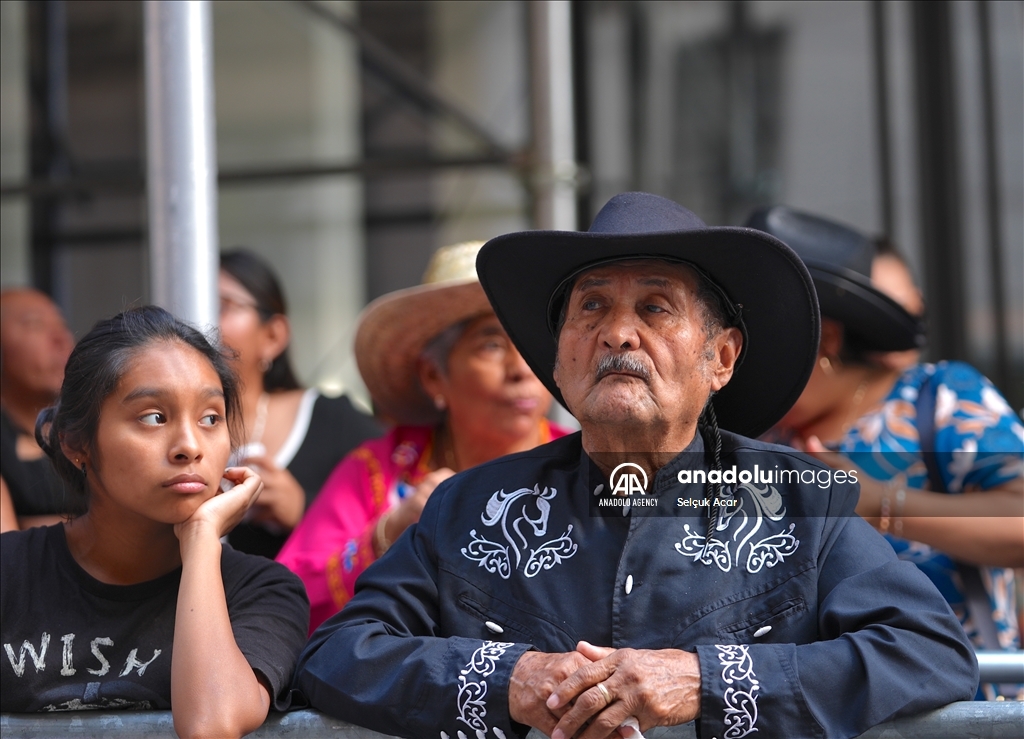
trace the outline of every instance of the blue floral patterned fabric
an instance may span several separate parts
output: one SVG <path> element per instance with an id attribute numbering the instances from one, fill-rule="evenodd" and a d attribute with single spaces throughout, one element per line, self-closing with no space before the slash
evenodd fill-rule
<path id="1" fill-rule="evenodd" d="M 934 433 L 936 457 L 948 494 L 988 490 L 1008 484 L 1024 485 L 1024 424 L 991 382 L 970 366 L 956 361 L 913 366 L 901 376 L 883 403 L 852 426 L 838 447 L 870 476 L 885 481 L 903 473 L 907 487 L 929 489 L 927 468 L 921 454 L 916 407 L 919 389 L 934 393 Z M 954 560 L 929 546 L 891 536 L 887 537 L 900 558 L 914 562 L 932 580 L 960 618 L 973 644 L 981 646 L 977 627 L 966 612 L 964 595 Z M 989 595 L 1000 644 L 1005 649 L 1020 648 L 1016 609 L 1014 574 L 1011 568 L 981 567 L 981 575 Z"/>

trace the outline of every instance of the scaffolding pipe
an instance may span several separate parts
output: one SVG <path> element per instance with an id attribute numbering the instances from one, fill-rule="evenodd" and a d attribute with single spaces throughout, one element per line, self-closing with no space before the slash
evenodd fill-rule
<path id="1" fill-rule="evenodd" d="M 213 327 L 217 320 L 216 281 L 218 262 L 215 135 L 212 63 L 211 9 L 208 0 L 146 0 L 144 8 L 148 205 L 151 301 L 205 330 Z"/>
<path id="2" fill-rule="evenodd" d="M 529 4 L 530 30 L 530 52 L 534 170 L 533 185 L 535 226 L 542 229 L 577 230 L 577 166 L 575 152 L 572 60 L 571 10 L 569 0 L 532 0 Z"/>

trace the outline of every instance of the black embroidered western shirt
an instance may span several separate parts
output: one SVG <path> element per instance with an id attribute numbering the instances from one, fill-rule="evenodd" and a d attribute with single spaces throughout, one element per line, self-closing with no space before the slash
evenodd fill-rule
<path id="1" fill-rule="evenodd" d="M 437 487 L 420 519 L 358 582 L 353 600 L 314 634 L 300 658 L 295 684 L 318 710 L 385 733 L 413 737 L 504 737 L 526 732 L 509 718 L 507 690 L 513 667 L 524 651 L 567 652 L 581 639 L 603 646 L 697 651 L 703 688 L 698 734 L 703 738 L 780 737 L 852 737 L 883 721 L 973 697 L 977 683 L 977 664 L 958 622 L 933 585 L 912 564 L 899 561 L 883 538 L 853 512 L 859 488 L 847 479 L 840 483 L 822 463 L 795 451 L 723 432 L 722 465 L 728 480 L 714 535 L 709 543 L 705 485 L 679 482 L 707 472 L 701 436 L 655 475 L 644 507 L 614 508 L 599 505 L 609 483 L 583 451 L 578 434 L 465 471 Z"/>

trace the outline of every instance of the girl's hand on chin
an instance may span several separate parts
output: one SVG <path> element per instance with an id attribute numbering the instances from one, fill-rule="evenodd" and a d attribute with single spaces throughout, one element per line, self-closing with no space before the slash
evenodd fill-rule
<path id="1" fill-rule="evenodd" d="M 264 484 L 259 475 L 246 467 L 230 467 L 225 470 L 224 478 L 233 483 L 234 487 L 225 492 L 219 492 L 213 497 L 204 502 L 188 519 L 174 526 L 175 535 L 181 540 L 201 531 L 210 531 L 218 539 L 232 530 L 243 518 L 245 514 L 255 502 L 264 488 Z"/>

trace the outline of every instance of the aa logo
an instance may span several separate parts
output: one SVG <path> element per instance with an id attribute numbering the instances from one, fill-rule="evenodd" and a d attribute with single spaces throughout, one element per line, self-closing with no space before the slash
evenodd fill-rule
<path id="1" fill-rule="evenodd" d="M 638 464 L 626 462 L 618 465 L 612 470 L 609 481 L 612 488 L 611 492 L 613 496 L 627 497 L 636 494 L 646 494 L 648 482 L 645 470 Z"/>

